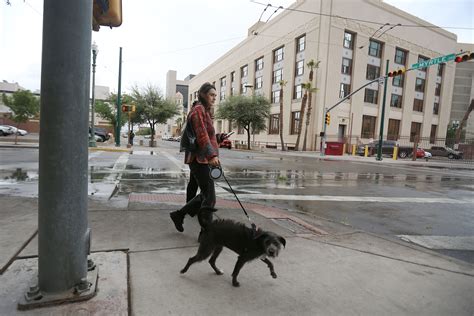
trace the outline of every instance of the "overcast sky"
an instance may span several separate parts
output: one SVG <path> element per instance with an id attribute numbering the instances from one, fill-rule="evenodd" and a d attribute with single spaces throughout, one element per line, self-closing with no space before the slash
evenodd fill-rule
<path id="1" fill-rule="evenodd" d="M 169 69 L 178 71 L 178 79 L 184 79 L 189 73 L 197 74 L 207 66 L 245 38 L 249 27 L 258 21 L 264 7 L 246 0 L 175 0 L 169 1 L 147 0 L 123 0 L 123 26 L 113 29 L 102 27 L 100 32 L 93 32 L 93 38 L 99 47 L 96 74 L 96 84 L 110 87 L 111 91 L 117 91 L 119 47 L 123 48 L 122 91 L 128 91 L 133 84 L 141 86 L 151 83 L 165 91 L 166 74 Z M 0 0 L 0 79 L 18 83 L 22 86 L 33 91 L 40 88 L 42 24 L 43 0 L 10 0 L 11 5 L 6 5 L 6 0 Z M 474 43 L 474 0 L 384 0 L 386 2 L 438 26 L 472 28 L 470 29 L 447 29 L 458 35 L 458 42 Z M 272 0 L 271 5 L 288 7 L 295 0 Z M 274 10 L 269 8 L 263 15 L 262 20 L 267 20 Z"/>

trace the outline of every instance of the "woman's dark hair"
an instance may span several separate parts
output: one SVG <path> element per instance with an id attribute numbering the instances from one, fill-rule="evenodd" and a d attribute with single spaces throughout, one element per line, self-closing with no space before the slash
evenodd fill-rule
<path id="1" fill-rule="evenodd" d="M 215 86 L 208 82 L 205 82 L 200 88 L 198 92 L 198 98 L 199 102 L 206 106 L 207 106 L 207 101 L 206 103 L 205 95 L 212 89 L 216 90 Z"/>

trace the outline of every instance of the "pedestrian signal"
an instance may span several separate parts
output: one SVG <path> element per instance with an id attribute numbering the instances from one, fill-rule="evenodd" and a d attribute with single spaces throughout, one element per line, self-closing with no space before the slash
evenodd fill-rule
<path id="1" fill-rule="evenodd" d="M 95 31 L 99 31 L 100 26 L 119 27 L 122 23 L 122 0 L 94 0 L 93 3 L 93 17 L 92 15 L 93 29 Z"/>
<path id="2" fill-rule="evenodd" d="M 122 105 L 122 112 L 129 112 L 129 106 L 127 105 Z"/>

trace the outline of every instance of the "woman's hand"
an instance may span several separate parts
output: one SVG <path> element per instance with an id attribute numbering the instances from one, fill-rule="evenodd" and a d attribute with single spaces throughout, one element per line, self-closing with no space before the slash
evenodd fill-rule
<path id="1" fill-rule="evenodd" d="M 218 157 L 214 157 L 208 161 L 208 164 L 215 167 L 219 166 L 219 161 Z"/>

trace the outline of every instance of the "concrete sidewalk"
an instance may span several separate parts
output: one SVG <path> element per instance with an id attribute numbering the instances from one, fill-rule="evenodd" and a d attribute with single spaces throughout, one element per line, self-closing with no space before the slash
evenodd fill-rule
<path id="1" fill-rule="evenodd" d="M 37 199 L 1 196 L 2 206 L 0 213 L 0 269 L 6 268 L 0 278 L 0 315 L 249 315 L 474 315 L 474 267 L 416 246 L 379 237 L 319 219 L 314 219 L 258 204 L 249 205 L 248 210 L 258 226 L 286 236 L 287 246 L 273 262 L 278 278 L 272 279 L 266 265 L 258 260 L 245 265 L 239 276 L 240 288 L 232 287 L 230 274 L 238 256 L 226 248 L 216 263 L 225 273 L 221 276 L 216 275 L 206 261 L 193 265 L 185 275 L 178 273 L 189 257 L 196 253 L 199 228 L 195 218 L 185 218 L 185 233 L 177 233 L 167 214 L 182 204 L 179 199 L 164 202 L 124 197 L 109 201 L 94 198 L 89 201 L 89 221 L 92 232 L 92 257 L 99 266 L 98 294 L 88 301 L 21 312 L 16 310 L 17 302 L 37 273 Z M 232 202 L 220 200 L 217 216 L 245 221 L 242 210 L 233 208 Z"/>

